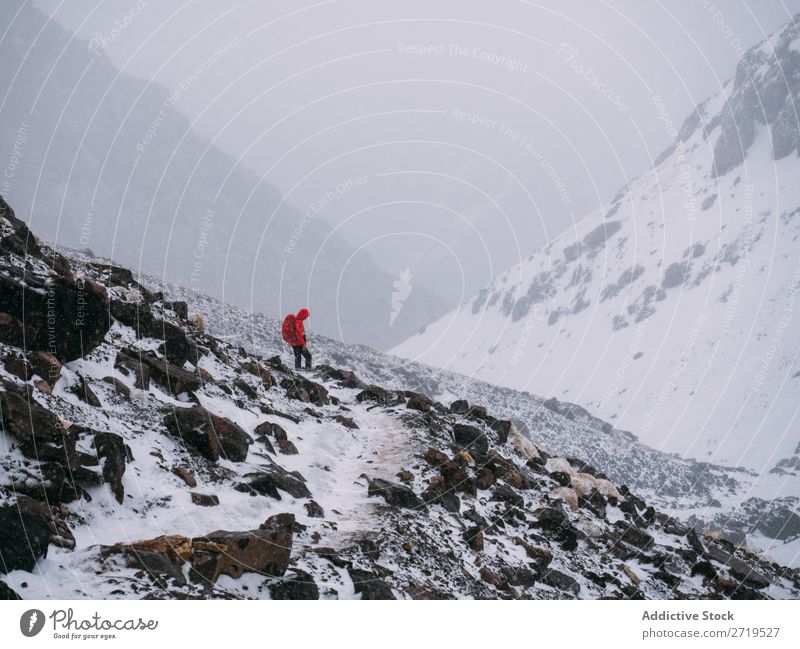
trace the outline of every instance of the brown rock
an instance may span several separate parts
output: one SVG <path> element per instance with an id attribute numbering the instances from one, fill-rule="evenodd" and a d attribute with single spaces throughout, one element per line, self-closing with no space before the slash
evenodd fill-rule
<path id="1" fill-rule="evenodd" d="M 29 353 L 27 357 L 31 367 L 34 373 L 47 382 L 50 386 L 54 386 L 61 374 L 62 364 L 53 354 L 45 351 L 35 351 Z"/>
<path id="2" fill-rule="evenodd" d="M 203 494 L 192 492 L 191 497 L 193 504 L 198 506 L 207 507 L 218 506 L 220 501 L 218 495 L 208 494 Z"/>
<path id="3" fill-rule="evenodd" d="M 215 582 L 222 573 L 237 579 L 246 571 L 276 576 L 284 576 L 289 563 L 293 539 L 294 515 L 285 513 L 270 517 L 259 529 L 241 532 L 218 531 L 192 540 L 195 550 L 192 561 L 194 580 Z M 198 547 L 197 542 L 214 544 Z M 221 550 L 211 549 L 217 547 Z"/>
<path id="4" fill-rule="evenodd" d="M 280 439 L 282 440 L 277 440 L 276 444 L 280 452 L 285 455 L 293 455 L 298 454 L 298 450 L 294 444 L 294 443 L 289 440 L 285 439 Z"/>
<path id="5" fill-rule="evenodd" d="M 196 480 L 190 471 L 185 467 L 180 466 L 172 467 L 172 473 L 176 475 L 182 479 L 189 487 L 193 488 L 197 486 Z"/>
<path id="6" fill-rule="evenodd" d="M 193 552 L 192 541 L 190 538 L 180 535 L 164 535 L 152 539 L 139 541 L 128 544 L 117 544 L 117 547 L 124 547 L 142 551 L 155 553 L 163 556 L 176 565 L 182 565 L 186 560 L 191 560 Z"/>

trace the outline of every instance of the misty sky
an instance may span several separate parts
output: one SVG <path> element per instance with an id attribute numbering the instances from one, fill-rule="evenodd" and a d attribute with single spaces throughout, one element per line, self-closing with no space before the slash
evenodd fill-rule
<path id="1" fill-rule="evenodd" d="M 175 107 L 193 119 L 195 129 L 277 186 L 297 208 L 322 218 L 393 273 L 409 269 L 414 280 L 456 300 L 488 283 L 493 275 L 524 258 L 587 213 L 608 202 L 624 182 L 643 171 L 670 140 L 667 119 L 677 127 L 696 104 L 719 91 L 744 51 L 800 11 L 800 0 L 744 2 L 673 1 L 431 1 L 378 2 L 371 0 L 298 2 L 193 0 L 179 3 L 136 0 L 70 2 L 38 0 L 34 4 L 107 55 L 120 70 L 160 83 L 176 95 Z"/>

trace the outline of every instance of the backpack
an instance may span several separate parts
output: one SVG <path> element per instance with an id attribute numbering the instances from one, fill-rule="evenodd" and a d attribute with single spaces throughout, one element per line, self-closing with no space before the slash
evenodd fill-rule
<path id="1" fill-rule="evenodd" d="M 297 345 L 296 330 L 296 316 L 293 314 L 289 314 L 284 319 L 281 330 L 283 340 L 290 345 L 294 346 Z"/>

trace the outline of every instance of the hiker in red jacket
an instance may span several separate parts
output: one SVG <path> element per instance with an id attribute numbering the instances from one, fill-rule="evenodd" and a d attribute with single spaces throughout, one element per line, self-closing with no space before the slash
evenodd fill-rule
<path id="1" fill-rule="evenodd" d="M 293 349 L 295 358 L 295 369 L 301 369 L 301 358 L 305 358 L 305 369 L 311 369 L 312 357 L 306 346 L 306 338 L 304 328 L 304 320 L 310 316 L 309 310 L 303 307 L 296 315 L 290 314 L 285 317 L 282 326 L 282 336 L 285 342 L 291 345 Z"/>

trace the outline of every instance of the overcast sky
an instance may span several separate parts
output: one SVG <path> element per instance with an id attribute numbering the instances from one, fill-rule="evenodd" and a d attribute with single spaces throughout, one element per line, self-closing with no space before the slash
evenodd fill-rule
<path id="1" fill-rule="evenodd" d="M 743 52 L 800 11 L 800 0 L 720 1 L 543 1 L 333 0 L 297 2 L 196 0 L 168 2 L 152 0 L 35 1 L 36 5 L 108 55 L 117 68 L 159 83 L 174 93 L 175 107 L 195 121 L 195 128 L 279 188 L 299 208 L 325 219 L 395 274 L 408 268 L 416 279 L 451 295 L 474 292 L 498 273 L 526 256 L 590 211 L 606 203 L 629 178 L 643 172 L 671 138 L 656 105 L 660 103 L 678 126 L 697 103 L 718 92 Z"/>

